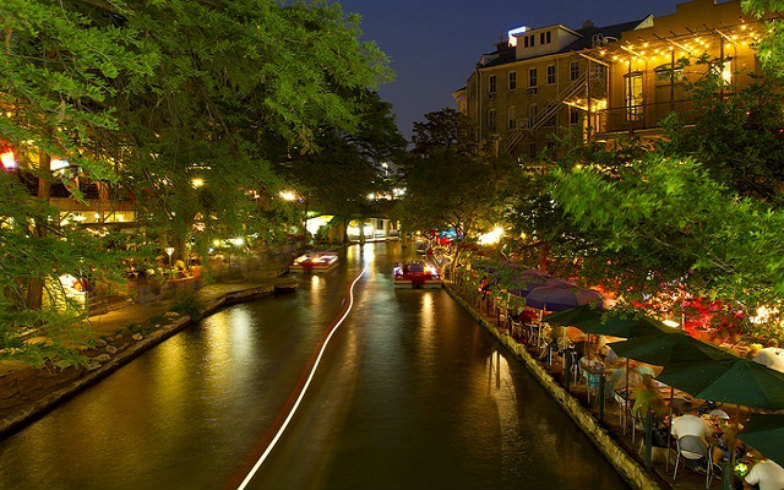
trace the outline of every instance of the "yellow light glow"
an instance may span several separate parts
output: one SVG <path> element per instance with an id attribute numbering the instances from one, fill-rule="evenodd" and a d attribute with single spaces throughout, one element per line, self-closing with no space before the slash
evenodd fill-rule
<path id="1" fill-rule="evenodd" d="M 191 181 L 192 186 L 195 188 L 199 188 L 203 186 L 204 184 L 204 180 L 201 178 L 193 178 Z"/>
<path id="2" fill-rule="evenodd" d="M 494 245 L 500 242 L 501 239 L 504 234 L 504 229 L 500 226 L 495 226 L 490 232 L 483 234 L 478 237 L 477 243 L 480 245 Z"/>
<path id="3" fill-rule="evenodd" d="M 294 191 L 288 190 L 286 191 L 280 191 L 279 196 L 284 200 L 289 201 L 293 201 L 297 199 L 297 195 Z"/>
<path id="4" fill-rule="evenodd" d="M 321 227 L 329 224 L 334 217 L 331 215 L 324 215 L 308 219 L 306 223 L 306 229 L 310 234 L 315 235 Z"/>

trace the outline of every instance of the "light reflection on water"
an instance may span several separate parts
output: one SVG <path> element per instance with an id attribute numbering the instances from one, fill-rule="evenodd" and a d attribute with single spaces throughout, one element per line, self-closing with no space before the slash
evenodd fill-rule
<path id="1" fill-rule="evenodd" d="M 494 341 L 443 291 L 396 291 L 392 284 L 392 264 L 406 257 L 398 245 L 368 244 L 349 248 L 338 269 L 319 275 L 301 275 L 298 293 L 232 307 L 175 336 L 22 431 L 0 443 L 0 489 L 54 488 L 187 489 L 223 488 L 278 416 L 328 325 L 339 310 L 341 296 L 364 260 L 373 263 L 358 285 L 354 311 L 335 336 L 296 418 L 251 488 L 624 488 L 617 475 L 516 361 L 509 362 Z"/>

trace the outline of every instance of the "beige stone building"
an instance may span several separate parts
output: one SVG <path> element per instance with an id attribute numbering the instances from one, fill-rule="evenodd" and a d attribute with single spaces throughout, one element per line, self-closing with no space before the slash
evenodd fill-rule
<path id="1" fill-rule="evenodd" d="M 596 135 L 599 139 L 612 139 L 623 133 L 632 134 L 642 137 L 658 137 L 661 133 L 659 123 L 672 112 L 677 112 L 682 119 L 687 120 L 693 116 L 693 105 L 689 93 L 685 88 L 688 82 L 695 82 L 711 70 L 721 77 L 722 85 L 717 93 L 717 97 L 728 97 L 753 81 L 750 75 L 759 69 L 754 46 L 766 28 L 764 23 L 744 16 L 739 1 L 694 0 L 677 5 L 675 13 L 654 18 L 650 25 L 639 29 L 622 33 L 620 41 L 604 50 L 594 50 L 593 55 L 610 66 L 610 76 L 608 80 L 608 106 L 600 112 L 600 121 Z"/>
<path id="2" fill-rule="evenodd" d="M 482 56 L 465 86 L 453 94 L 460 110 L 475 124 L 477 141 L 493 144 L 498 152 L 507 152 L 519 157 L 534 154 L 549 144 L 553 135 L 576 127 L 586 137 L 610 140 L 625 132 L 648 138 L 662 134 L 657 125 L 671 112 L 676 111 L 688 119 L 692 105 L 685 87 L 687 81 L 695 81 L 713 66 L 726 82 L 718 96 L 728 96 L 752 80 L 749 75 L 758 68 L 753 46 L 765 27 L 765 23 L 743 17 L 739 1 L 693 0 L 676 6 L 676 13 L 659 17 L 649 16 L 625 23 L 596 28 L 589 21 L 579 29 L 571 29 L 560 24 L 534 29 L 523 27 L 509 31 L 507 41 L 497 45 L 495 51 Z M 697 63 L 700 59 L 712 63 Z"/>
<path id="3" fill-rule="evenodd" d="M 605 97 L 607 70 L 606 63 L 592 62 L 587 54 L 592 48 L 610 45 L 618 41 L 621 33 L 649 25 L 650 17 L 636 21 L 604 27 L 597 27 L 588 22 L 579 29 L 572 29 L 560 24 L 534 29 L 523 27 L 509 31 L 507 42 L 498 44 L 495 51 L 482 56 L 464 87 L 453 94 L 459 108 L 474 124 L 478 141 L 492 143 L 497 150 L 519 155 L 534 154 L 550 143 L 550 134 L 565 131 L 570 127 L 596 127 L 597 121 L 598 101 Z M 587 114 L 587 93 L 592 94 L 593 109 L 591 118 Z"/>

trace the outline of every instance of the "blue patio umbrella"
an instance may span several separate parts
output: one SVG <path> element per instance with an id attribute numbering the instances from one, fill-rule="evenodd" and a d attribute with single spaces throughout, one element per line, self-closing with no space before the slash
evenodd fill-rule
<path id="1" fill-rule="evenodd" d="M 561 311 L 588 304 L 593 304 L 600 306 L 602 302 L 602 298 L 601 294 L 595 291 L 579 287 L 565 281 L 561 284 L 548 285 L 533 289 L 530 293 L 525 296 L 527 306 L 538 309 L 550 311 Z"/>

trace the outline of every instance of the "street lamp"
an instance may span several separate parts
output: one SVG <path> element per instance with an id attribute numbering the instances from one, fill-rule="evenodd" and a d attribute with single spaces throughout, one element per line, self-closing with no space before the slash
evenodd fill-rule
<path id="1" fill-rule="evenodd" d="M 166 254 L 167 252 L 168 258 L 169 268 L 171 268 L 172 264 L 172 256 L 175 250 L 174 247 L 167 247 L 165 250 Z"/>

